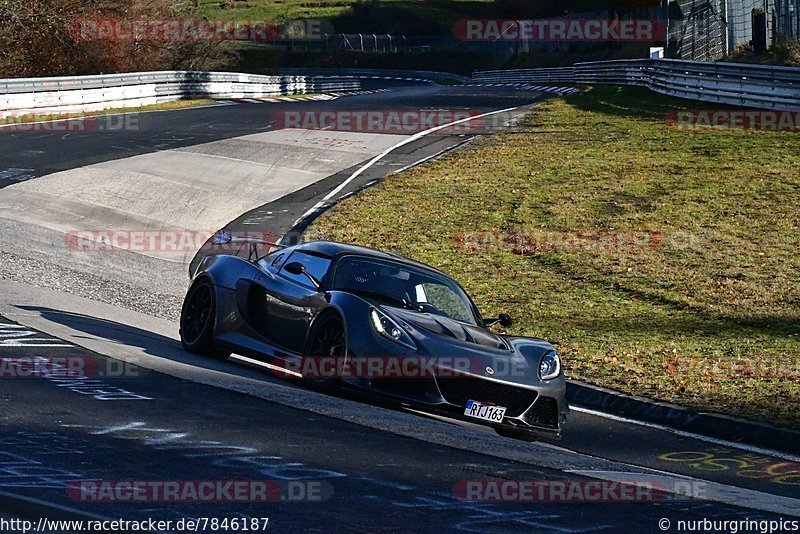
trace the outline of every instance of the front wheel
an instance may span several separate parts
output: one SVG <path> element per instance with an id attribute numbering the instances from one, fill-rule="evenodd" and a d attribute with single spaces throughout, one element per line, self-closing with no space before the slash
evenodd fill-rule
<path id="1" fill-rule="evenodd" d="M 180 323 L 180 333 L 181 343 L 184 349 L 190 352 L 214 357 L 220 359 L 226 359 L 231 353 L 214 348 L 213 341 L 213 334 L 215 318 L 215 292 L 212 283 L 204 278 L 195 282 L 188 291 L 182 307 Z"/>
<path id="2" fill-rule="evenodd" d="M 333 313 L 329 313 L 316 321 L 312 327 L 304 354 L 304 358 L 317 359 L 316 365 L 308 365 L 304 362 L 305 372 L 303 378 L 307 385 L 312 389 L 323 392 L 334 392 L 340 387 L 340 378 L 338 374 L 339 364 L 346 354 L 346 339 L 344 325 L 339 316 Z M 320 370 L 333 370 L 332 376 L 322 376 Z M 322 364 L 327 359 L 333 360 L 335 365 Z"/>

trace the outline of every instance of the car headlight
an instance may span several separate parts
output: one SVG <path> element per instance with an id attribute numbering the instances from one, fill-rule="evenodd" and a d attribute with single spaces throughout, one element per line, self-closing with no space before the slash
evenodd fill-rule
<path id="1" fill-rule="evenodd" d="M 542 380 L 550 380 L 556 378 L 561 373 L 560 360 L 557 354 L 551 351 L 544 354 L 541 358 L 539 366 L 539 375 Z"/>
<path id="2" fill-rule="evenodd" d="M 417 348 L 414 342 L 405 330 L 387 315 L 379 311 L 375 308 L 371 308 L 370 313 L 371 320 L 374 327 L 378 333 L 387 338 L 416 351 Z"/>

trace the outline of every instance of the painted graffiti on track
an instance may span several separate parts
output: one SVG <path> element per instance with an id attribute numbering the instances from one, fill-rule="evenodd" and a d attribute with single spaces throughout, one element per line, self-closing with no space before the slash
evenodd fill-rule
<path id="1" fill-rule="evenodd" d="M 683 463 L 700 472 L 731 472 L 739 477 L 754 479 L 765 479 L 776 484 L 800 486 L 800 464 L 752 453 L 721 447 L 716 447 L 697 451 L 676 451 L 663 454 L 658 457 L 662 461 Z"/>
<path id="2" fill-rule="evenodd" d="M 0 380 L 16 379 L 33 380 L 39 379 L 58 387 L 102 401 L 141 400 L 152 400 L 152 398 L 109 383 L 107 379 L 122 378 L 140 378 L 150 371 L 130 363 L 94 355 L 70 343 L 0 317 Z"/>

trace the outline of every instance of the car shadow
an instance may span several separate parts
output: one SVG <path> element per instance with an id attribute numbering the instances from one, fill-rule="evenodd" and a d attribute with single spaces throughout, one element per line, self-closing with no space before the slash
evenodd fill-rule
<path id="1" fill-rule="evenodd" d="M 56 323 L 85 334 L 84 339 L 99 338 L 121 345 L 139 348 L 147 355 L 198 368 L 225 373 L 225 374 L 300 389 L 316 395 L 338 397 L 356 401 L 362 404 L 398 411 L 405 411 L 401 402 L 378 398 L 354 391 L 342 391 L 334 393 L 326 393 L 316 392 L 306 386 L 297 378 L 287 377 L 258 364 L 234 357 L 227 360 L 217 360 L 185 351 L 177 340 L 133 326 L 110 320 L 48 307 L 16 305 L 18 309 L 34 313 L 51 322 Z"/>
<path id="2" fill-rule="evenodd" d="M 117 344 L 141 349 L 147 355 L 198 368 L 265 381 L 279 382 L 283 385 L 300 385 L 295 381 L 280 379 L 266 368 L 255 364 L 250 364 L 236 360 L 219 360 L 185 351 L 178 340 L 133 326 L 110 320 L 79 313 L 65 311 L 47 307 L 18 305 L 19 309 L 35 313 L 47 320 L 86 334 L 85 339 L 100 338 Z"/>

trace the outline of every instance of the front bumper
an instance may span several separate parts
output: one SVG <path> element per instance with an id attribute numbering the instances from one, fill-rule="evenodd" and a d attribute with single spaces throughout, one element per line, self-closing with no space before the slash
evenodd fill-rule
<path id="1" fill-rule="evenodd" d="M 513 351 L 491 350 L 484 347 L 452 340 L 441 340 L 431 334 L 422 341 L 415 339 L 421 350 L 413 354 L 403 354 L 398 344 L 383 338 L 369 324 L 362 328 L 350 328 L 348 352 L 350 357 L 361 358 L 420 359 L 428 364 L 418 373 L 411 372 L 404 376 L 364 377 L 343 378 L 342 385 L 386 400 L 408 404 L 426 411 L 487 426 L 525 432 L 559 435 L 569 410 L 566 400 L 566 385 L 563 375 L 551 380 L 541 380 L 538 375 L 538 359 L 543 351 L 552 349 L 527 339 L 512 339 Z M 463 415 L 469 400 L 507 407 L 506 415 L 501 425 Z M 417 333 L 418 338 L 425 333 Z"/>
<path id="2" fill-rule="evenodd" d="M 557 396 L 558 390 L 550 391 L 541 391 L 534 388 L 526 388 L 519 385 L 477 376 L 466 376 L 455 378 L 435 378 L 438 388 L 448 411 L 468 421 L 523 430 L 559 434 L 566 419 L 567 408 L 565 399 Z M 463 415 L 465 405 L 470 400 L 494 404 L 507 407 L 506 414 L 501 425 L 496 425 Z"/>
<path id="3" fill-rule="evenodd" d="M 559 435 L 568 413 L 563 378 L 546 383 L 539 387 L 526 387 L 519 384 L 473 375 L 454 376 L 452 372 L 446 372 L 443 377 L 439 374 L 411 379 L 403 378 L 380 378 L 348 384 L 359 389 L 367 389 L 373 395 L 410 404 L 422 410 L 452 418 L 492 427 L 499 427 L 519 431 L 526 431 L 537 434 Z M 493 423 L 464 415 L 466 404 L 470 400 L 495 404 L 508 408 L 501 424 Z"/>

